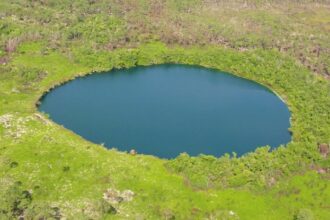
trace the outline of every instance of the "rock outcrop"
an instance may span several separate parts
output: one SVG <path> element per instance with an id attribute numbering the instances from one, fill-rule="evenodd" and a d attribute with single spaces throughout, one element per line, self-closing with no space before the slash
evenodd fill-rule
<path id="1" fill-rule="evenodd" d="M 130 190 L 125 190 L 121 192 L 119 190 L 113 189 L 107 189 L 107 190 L 103 195 L 104 200 L 105 200 L 111 204 L 114 205 L 118 204 L 122 202 L 127 202 L 132 201 L 134 196 L 134 192 Z"/>

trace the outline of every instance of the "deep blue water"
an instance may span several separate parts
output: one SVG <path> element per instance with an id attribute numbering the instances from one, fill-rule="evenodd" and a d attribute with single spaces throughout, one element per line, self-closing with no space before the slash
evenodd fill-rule
<path id="1" fill-rule="evenodd" d="M 138 153 L 155 155 L 162 158 L 174 158 L 182 152 L 186 152 L 190 155 L 207 154 L 218 156 L 228 153 L 235 152 L 239 155 L 249 152 L 260 146 L 268 145 L 275 147 L 290 141 L 291 137 L 288 130 L 290 113 L 287 107 L 276 95 L 266 88 L 256 83 L 226 73 L 200 67 L 183 65 L 158 65 L 149 67 L 138 67 L 125 70 L 116 70 L 100 74 L 95 74 L 73 80 L 53 90 L 44 96 L 39 110 L 49 114 L 51 119 L 91 141 L 97 143 L 104 143 L 106 147 L 110 148 L 114 147 L 125 152 L 135 148 Z"/>

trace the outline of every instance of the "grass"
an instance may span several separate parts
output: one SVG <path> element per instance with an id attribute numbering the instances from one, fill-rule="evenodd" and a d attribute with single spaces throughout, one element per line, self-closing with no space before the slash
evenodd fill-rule
<path id="1" fill-rule="evenodd" d="M 292 219 L 301 208 L 311 210 L 316 219 L 326 219 L 329 213 L 328 209 L 330 194 L 327 177 L 321 175 L 310 169 L 298 169 L 294 157 L 290 158 L 295 172 L 286 171 L 294 176 L 282 175 L 274 187 L 245 187 L 245 179 L 257 183 L 255 176 L 234 177 L 230 174 L 222 178 L 237 178 L 230 180 L 233 186 L 223 187 L 213 187 L 206 189 L 198 189 L 188 171 L 180 175 L 169 171 L 167 167 L 168 161 L 149 156 L 140 155 L 134 156 L 114 150 L 107 150 L 101 146 L 89 142 L 60 126 L 36 116 L 37 110 L 34 105 L 43 92 L 55 85 L 82 74 L 118 67 L 169 62 L 195 64 L 217 68 L 233 72 L 240 76 L 257 80 L 261 82 L 277 83 L 276 91 L 285 96 L 293 113 L 294 140 L 301 143 L 304 139 L 296 136 L 300 133 L 299 127 L 307 121 L 299 121 L 302 112 L 296 107 L 291 97 L 296 92 L 283 92 L 283 85 L 276 80 L 271 72 L 275 67 L 265 67 L 274 59 L 281 58 L 280 62 L 285 62 L 281 71 L 286 72 L 286 68 L 294 72 L 304 70 L 281 56 L 274 58 L 274 54 L 256 51 L 252 54 L 245 52 L 238 53 L 231 50 L 211 48 L 207 49 L 183 49 L 179 48 L 171 49 L 159 43 L 148 44 L 136 49 L 108 52 L 77 56 L 73 60 L 58 52 L 51 52 L 46 55 L 41 52 L 45 46 L 41 43 L 30 43 L 21 45 L 10 64 L 3 66 L 3 70 L 28 69 L 47 72 L 46 77 L 38 79 L 27 87 L 20 75 L 14 75 L 10 72 L 2 71 L 1 88 L 1 115 L 13 114 L 12 125 L 9 129 L 0 128 L 1 187 L 3 193 L 16 182 L 20 182 L 21 189 L 32 190 L 33 199 L 27 210 L 35 210 L 43 204 L 59 208 L 62 215 L 68 218 L 143 218 L 148 219 L 169 218 L 184 219 L 190 218 L 199 219 L 205 218 L 242 219 Z M 102 201 L 102 195 L 108 187 L 122 190 L 129 189 L 135 192 L 135 199 L 131 202 L 122 204 L 118 207 L 119 213 L 115 215 L 106 215 L 99 206 Z M 283 161 L 277 160 L 279 156 L 285 154 L 291 155 L 290 146 L 280 154 L 270 154 L 272 161 L 282 166 Z M 319 138 L 324 135 L 316 130 L 301 134 Z M 89 67 L 91 58 L 99 59 L 103 66 Z M 303 86 L 309 71 L 305 71 L 305 77 L 292 74 Z M 327 82 L 312 76 L 313 81 L 321 86 L 328 86 Z M 12 130 L 14 134 L 22 130 L 26 132 L 18 138 L 8 134 L 8 130 Z M 276 168 L 261 164 L 255 166 L 268 171 Z M 311 163 L 319 156 L 312 156 L 313 160 L 306 158 L 301 163 Z M 244 173 L 247 168 L 240 170 L 241 162 L 231 165 Z M 318 98 L 329 99 L 326 93 L 318 93 Z M 313 116 L 312 120 L 322 118 L 322 114 Z M 299 89 L 301 97 L 309 95 Z M 312 152 L 317 150 L 316 145 L 307 151 Z M 241 56 L 252 59 L 247 62 Z M 257 160 L 266 160 L 258 155 Z M 323 138 L 329 138 L 327 131 Z M 196 179 L 200 180 L 204 177 L 199 175 Z M 251 157 L 247 156 L 247 160 L 251 163 Z M 25 118 L 27 122 L 19 122 Z M 300 86 L 298 81 L 294 86 Z M 325 127 L 328 121 L 323 121 Z M 11 88 L 17 88 L 16 92 Z"/>
<path id="2" fill-rule="evenodd" d="M 327 35 L 329 19 L 327 2 L 311 2 L 285 1 L 285 5 L 277 1 L 230 1 L 162 1 L 115 1 L 109 5 L 107 1 L 63 1 L 59 4 L 54 1 L 18 1 L 0 1 L 0 60 L 7 60 L 0 67 L 0 219 L 14 219 L 21 215 L 28 219 L 65 217 L 69 219 L 309 219 L 327 219 L 330 214 L 329 172 L 321 173 L 317 169 L 330 170 L 329 158 L 323 158 L 318 151 L 318 143 L 330 143 L 330 84 L 327 78 L 329 59 L 329 39 Z M 173 160 L 162 160 L 152 156 L 142 155 L 133 156 L 113 149 L 108 150 L 101 146 L 87 141 L 70 131 L 48 120 L 46 116 L 37 111 L 36 104 L 42 95 L 54 87 L 79 76 L 113 69 L 163 63 L 176 63 L 196 65 L 222 70 L 261 83 L 279 94 L 287 103 L 292 114 L 291 128 L 293 141 L 271 152 L 266 146 L 239 158 L 229 154 L 219 158 L 208 156 L 190 157 L 184 154 Z M 120 190 L 131 189 L 135 194 L 133 201 L 110 205 L 115 207 L 117 214 L 113 213 L 102 197 L 104 192 L 110 188 Z"/>

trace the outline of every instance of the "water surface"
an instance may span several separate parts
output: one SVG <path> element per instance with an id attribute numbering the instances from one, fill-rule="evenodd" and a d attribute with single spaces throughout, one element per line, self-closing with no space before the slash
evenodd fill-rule
<path id="1" fill-rule="evenodd" d="M 183 65 L 158 65 L 149 67 L 138 67 L 125 70 L 116 70 L 101 74 L 96 74 L 76 79 L 57 88 L 44 96 L 39 110 L 49 114 L 51 119 L 91 141 L 97 143 L 104 143 L 106 147 L 127 151 L 134 148 L 140 153 L 155 155 L 162 158 L 172 158 L 184 151 L 191 155 L 206 154 L 218 156 L 228 153 L 235 152 L 239 155 L 249 152 L 260 146 L 268 145 L 275 147 L 290 141 L 290 135 L 288 131 L 290 114 L 287 107 L 276 95 L 266 88 L 256 83 L 214 70 L 200 67 Z"/>

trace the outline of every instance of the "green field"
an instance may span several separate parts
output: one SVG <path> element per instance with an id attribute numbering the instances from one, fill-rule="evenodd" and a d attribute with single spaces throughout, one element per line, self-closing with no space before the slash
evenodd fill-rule
<path id="1" fill-rule="evenodd" d="M 330 215 L 330 160 L 319 153 L 319 143 L 330 144 L 330 83 L 329 79 L 330 51 L 330 1 L 261 1 L 257 0 L 239 1 L 209 1 L 195 0 L 173 1 L 146 0 L 110 1 L 102 0 L 76 1 L 60 0 L 54 1 L 0 0 L 0 214 L 0 219 L 62 219 L 277 219 L 328 219 Z M 158 158 L 139 154 L 135 156 L 88 142 L 72 132 L 48 120 L 48 116 L 38 112 L 36 106 L 41 96 L 55 86 L 82 75 L 106 70 L 164 63 L 174 63 L 198 65 L 217 69 L 259 82 L 279 94 L 287 103 L 292 115 L 291 124 L 292 142 L 273 151 L 266 146 L 238 158 L 232 152 L 219 158 L 205 155 L 194 157 L 183 154 L 172 160 L 162 160 Z M 129 190 L 134 192 L 133 200 L 120 202 L 104 199 L 104 193 L 109 189 L 122 191 Z M 123 199 L 120 194 L 118 201 Z"/>

